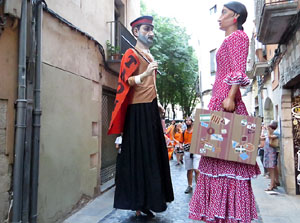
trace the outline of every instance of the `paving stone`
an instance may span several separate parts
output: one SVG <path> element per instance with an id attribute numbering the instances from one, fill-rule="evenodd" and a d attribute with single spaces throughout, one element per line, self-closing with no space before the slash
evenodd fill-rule
<path id="1" fill-rule="evenodd" d="M 270 179 L 267 179 L 261 175 L 252 180 L 252 185 L 255 198 L 257 205 L 260 222 L 269 223 L 282 223 L 299 222 L 300 216 L 300 197 L 286 194 L 283 187 L 279 186 L 275 191 L 277 193 L 267 193 L 264 191 L 268 186 Z M 262 171 L 262 166 L 261 162 L 257 158 L 257 162 L 259 165 Z"/>

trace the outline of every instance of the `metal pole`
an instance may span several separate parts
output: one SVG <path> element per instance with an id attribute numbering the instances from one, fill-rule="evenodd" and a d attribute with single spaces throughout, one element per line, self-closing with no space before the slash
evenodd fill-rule
<path id="1" fill-rule="evenodd" d="M 263 83 L 261 83 L 262 81 L 260 76 L 258 74 L 257 78 L 258 86 L 258 96 L 259 112 L 259 116 L 262 117 L 263 117 L 263 106 L 262 99 L 262 95 L 261 90 L 262 92 Z"/>
<path id="2" fill-rule="evenodd" d="M 16 102 L 17 107 L 16 118 L 15 149 L 13 179 L 13 207 L 12 222 L 15 223 L 21 222 L 22 202 L 22 190 L 23 170 L 23 166 L 24 146 L 25 142 L 26 120 L 26 108 L 27 104 L 26 95 L 26 51 L 27 29 L 27 0 L 23 0 L 22 5 L 19 39 L 19 56 L 18 79 L 18 98 Z"/>
<path id="3" fill-rule="evenodd" d="M 32 125 L 33 119 L 32 121 L 33 115 L 33 94 L 35 70 L 35 57 L 36 53 L 35 32 L 35 10 L 33 1 L 29 1 L 27 6 L 28 10 L 27 13 L 28 27 L 27 56 L 28 60 L 27 65 L 27 92 L 26 99 L 27 97 L 26 127 L 25 141 L 24 156 L 23 184 L 22 199 L 22 222 L 27 223 L 29 222 L 30 204 L 31 199 L 30 198 L 31 173 L 32 148 L 32 138 L 33 130 Z"/>
<path id="4" fill-rule="evenodd" d="M 35 79 L 34 100 L 33 123 L 33 140 L 32 163 L 32 171 L 31 194 L 31 202 L 30 223 L 37 223 L 37 213 L 38 191 L 38 187 L 39 165 L 39 158 L 40 140 L 41 112 L 40 95 L 41 89 L 40 91 L 41 85 L 41 53 L 42 31 L 42 3 L 40 0 L 37 4 L 36 21 L 36 41 L 37 45 L 36 56 L 36 74 Z"/>

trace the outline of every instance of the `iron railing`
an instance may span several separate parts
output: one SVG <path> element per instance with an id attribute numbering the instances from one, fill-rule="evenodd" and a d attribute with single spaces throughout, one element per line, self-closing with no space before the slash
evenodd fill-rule
<path id="1" fill-rule="evenodd" d="M 126 42 L 121 36 L 122 34 L 131 44 L 135 45 L 136 44 L 136 40 L 132 34 L 131 33 L 120 21 L 111 21 L 106 23 L 110 24 L 110 43 L 115 47 L 119 47 L 120 51 L 120 54 L 123 55 L 130 46 Z"/>

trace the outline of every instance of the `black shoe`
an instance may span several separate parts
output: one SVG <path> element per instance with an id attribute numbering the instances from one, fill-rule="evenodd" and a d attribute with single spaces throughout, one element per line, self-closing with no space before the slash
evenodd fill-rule
<path id="1" fill-rule="evenodd" d="M 149 209 L 145 209 L 140 211 L 148 216 L 146 217 L 152 218 L 156 217 L 155 216 Z"/>
<path id="2" fill-rule="evenodd" d="M 190 186 L 189 185 L 185 191 L 186 194 L 191 193 L 193 190 L 194 189 Z"/>
<path id="3" fill-rule="evenodd" d="M 181 164 L 183 164 L 183 160 L 180 160 Z"/>

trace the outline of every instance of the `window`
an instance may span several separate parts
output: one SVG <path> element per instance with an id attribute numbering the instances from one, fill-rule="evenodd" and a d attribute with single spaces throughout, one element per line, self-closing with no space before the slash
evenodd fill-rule
<path id="1" fill-rule="evenodd" d="M 215 5 L 211 8 L 210 9 L 210 15 L 216 14 L 217 10 L 217 5 Z"/>
<path id="2" fill-rule="evenodd" d="M 216 73 L 216 62 L 215 57 L 216 53 L 216 49 L 214 49 L 210 51 L 210 64 L 211 76 L 214 76 Z"/>

